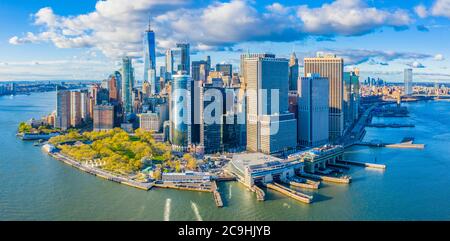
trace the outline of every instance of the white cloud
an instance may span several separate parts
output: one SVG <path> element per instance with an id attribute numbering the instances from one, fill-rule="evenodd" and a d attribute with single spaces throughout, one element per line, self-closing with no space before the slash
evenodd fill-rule
<path id="1" fill-rule="evenodd" d="M 434 56 L 434 60 L 439 61 L 441 61 L 445 60 L 445 56 L 444 58 L 443 54 L 437 54 Z"/>
<path id="2" fill-rule="evenodd" d="M 13 44 L 33 43 L 41 41 L 53 43 L 57 48 L 93 48 L 113 59 L 126 55 L 140 58 L 142 49 L 142 34 L 147 25 L 148 15 L 152 15 L 152 25 L 156 34 L 157 45 L 161 53 L 166 48 L 172 47 L 178 42 L 190 42 L 194 51 L 230 50 L 235 44 L 248 41 L 262 41 L 285 42 L 300 40 L 309 35 L 327 36 L 340 35 L 359 35 L 367 33 L 384 26 L 397 27 L 405 27 L 412 22 L 405 10 L 386 10 L 369 7 L 361 0 L 337 0 L 329 4 L 325 4 L 317 8 L 311 8 L 305 5 L 299 6 L 285 6 L 279 3 L 274 3 L 259 11 L 254 7 L 255 1 L 249 0 L 232 0 L 228 2 L 221 2 L 215 1 L 209 4 L 205 0 L 202 4 L 192 5 L 191 1 L 181 0 L 106 0 L 96 2 L 95 11 L 75 16 L 60 16 L 54 13 L 52 9 L 48 7 L 40 9 L 34 16 L 35 24 L 43 27 L 43 31 L 35 34 L 29 33 L 23 37 L 13 36 L 9 42 Z"/>
<path id="3" fill-rule="evenodd" d="M 385 26 L 398 27 L 404 27 L 409 25 L 412 21 L 409 15 L 406 11 L 398 9 L 393 11 L 382 10 L 372 7 L 367 6 L 364 0 L 337 0 L 329 4 L 324 4 L 318 8 L 310 8 L 307 6 L 300 6 L 297 14 L 304 24 L 304 30 L 310 33 L 329 35 L 335 34 L 348 35 L 357 35 L 370 32 L 377 28 Z"/>
<path id="4" fill-rule="evenodd" d="M 431 9 L 432 14 L 435 16 L 439 16 L 446 17 L 450 18 L 450 0 L 436 0 Z"/>
<path id="5" fill-rule="evenodd" d="M 411 63 L 406 64 L 410 67 L 415 68 L 425 68 L 425 66 L 421 63 L 417 61 L 414 61 Z"/>
<path id="6" fill-rule="evenodd" d="M 421 18 L 426 18 L 428 15 L 428 11 L 426 7 L 422 4 L 418 5 L 414 8 L 415 13 Z"/>
<path id="7" fill-rule="evenodd" d="M 324 52 L 336 54 L 338 56 L 343 57 L 346 65 L 356 65 L 364 63 L 375 65 L 388 65 L 390 61 L 401 60 L 409 60 L 426 59 L 431 58 L 434 56 L 426 54 L 409 52 L 383 51 L 378 50 L 356 49 L 324 49 L 319 52 Z"/>

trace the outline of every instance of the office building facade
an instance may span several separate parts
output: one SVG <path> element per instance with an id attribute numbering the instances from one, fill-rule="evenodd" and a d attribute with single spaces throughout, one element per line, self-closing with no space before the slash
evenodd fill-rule
<path id="1" fill-rule="evenodd" d="M 295 52 L 293 52 L 290 57 L 289 64 L 289 90 L 292 91 L 296 91 L 297 89 L 298 80 L 299 76 L 299 65 L 298 60 L 296 56 Z"/>
<path id="2" fill-rule="evenodd" d="M 316 73 L 323 77 L 328 78 L 329 82 L 329 139 L 332 143 L 342 136 L 344 128 L 343 101 L 343 76 L 344 62 L 342 58 L 339 58 L 334 55 L 324 55 L 319 53 L 317 57 L 313 58 L 305 58 L 304 60 L 305 78 L 307 73 Z"/>
<path id="3" fill-rule="evenodd" d="M 130 57 L 124 57 L 122 60 L 122 74 L 121 72 L 122 78 L 122 94 L 121 94 L 124 111 L 126 113 L 132 113 L 133 109 L 133 102 L 132 93 L 134 86 L 134 71 L 132 65 L 132 61 Z"/>
<path id="4" fill-rule="evenodd" d="M 328 101 L 329 93 L 329 81 L 327 77 L 322 77 L 318 74 L 308 74 L 307 77 L 302 77 L 299 82 L 298 97 L 298 141 L 299 145 L 309 147 L 315 147 L 328 143 L 329 133 L 329 99 Z"/>
<path id="5" fill-rule="evenodd" d="M 244 59 L 244 78 L 247 83 L 246 87 L 247 95 L 247 116 L 246 120 L 247 128 L 247 151 L 268 153 L 269 154 L 282 151 L 296 147 L 296 134 L 292 135 L 292 132 L 296 133 L 296 121 L 293 114 L 288 112 L 288 60 L 286 59 L 271 57 L 248 57 Z M 267 91 L 266 95 L 261 91 Z M 278 92 L 278 96 L 274 93 Z"/>
<path id="6" fill-rule="evenodd" d="M 173 75 L 172 86 L 170 98 L 170 110 L 171 132 L 171 136 L 170 140 L 172 144 L 173 149 L 179 151 L 186 151 L 191 143 L 191 102 L 190 98 L 191 81 L 191 77 L 184 72 L 180 72 L 175 75 Z"/>

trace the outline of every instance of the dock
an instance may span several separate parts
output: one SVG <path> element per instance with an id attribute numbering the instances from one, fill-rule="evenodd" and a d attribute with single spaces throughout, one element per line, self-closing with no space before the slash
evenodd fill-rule
<path id="1" fill-rule="evenodd" d="M 319 189 L 320 183 L 321 182 L 311 180 L 304 178 L 294 178 L 287 183 L 290 185 L 296 187 L 311 189 Z"/>
<path id="2" fill-rule="evenodd" d="M 257 199 L 259 201 L 265 201 L 265 192 L 259 187 L 255 185 L 252 188 L 255 193 L 256 193 Z"/>
<path id="3" fill-rule="evenodd" d="M 302 177 L 311 178 L 317 180 L 334 183 L 341 184 L 348 184 L 351 182 L 351 178 L 350 176 L 338 177 L 334 177 L 322 175 L 320 175 L 309 173 L 304 172 L 299 175 Z"/>
<path id="4" fill-rule="evenodd" d="M 277 183 L 269 183 L 265 185 L 269 188 L 294 199 L 301 202 L 309 204 L 312 203 L 313 199 L 313 196 L 307 195 L 291 189 L 283 186 Z"/>
<path id="5" fill-rule="evenodd" d="M 198 186 L 193 186 L 192 184 L 186 183 L 170 184 L 166 184 L 156 183 L 155 182 L 154 187 L 161 188 L 173 189 L 189 191 L 208 192 L 212 192 L 211 188 L 206 188 Z"/>
<path id="6" fill-rule="evenodd" d="M 374 123 L 376 124 L 366 124 L 367 127 L 380 128 L 412 128 L 416 126 L 413 124 L 398 124 L 394 123 L 390 124 L 378 123 Z"/>
<path id="7" fill-rule="evenodd" d="M 393 144 L 385 145 L 386 148 L 398 148 L 403 149 L 401 148 L 408 149 L 423 149 L 425 148 L 425 144 L 421 144 L 405 143 L 401 143 L 399 144 Z"/>
<path id="8" fill-rule="evenodd" d="M 346 160 L 347 161 L 337 161 L 340 163 L 348 165 L 352 165 L 364 167 L 368 168 L 381 169 L 386 169 L 386 165 L 382 164 L 368 163 L 359 162 Z"/>
<path id="9" fill-rule="evenodd" d="M 216 181 L 213 181 L 211 187 L 212 193 L 213 191 L 213 195 L 215 202 L 216 206 L 220 208 L 221 207 L 223 207 L 223 202 L 219 191 L 218 190 L 220 189 L 218 189 Z"/>

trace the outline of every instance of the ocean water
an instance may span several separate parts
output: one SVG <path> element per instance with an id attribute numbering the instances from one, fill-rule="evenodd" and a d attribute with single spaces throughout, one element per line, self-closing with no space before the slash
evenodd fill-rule
<path id="1" fill-rule="evenodd" d="M 317 201 L 309 206 L 268 190 L 266 202 L 258 202 L 254 194 L 237 182 L 224 183 L 218 184 L 226 207 L 220 209 L 215 207 L 212 194 L 162 189 L 154 189 L 148 192 L 107 181 L 79 171 L 49 157 L 31 142 L 23 142 L 15 136 L 18 123 L 50 113 L 55 107 L 55 92 L 33 94 L 29 96 L 0 96 L 0 220 L 401 220 L 450 220 L 450 102 L 424 102 L 407 104 L 411 114 L 411 118 L 375 118 L 373 122 L 414 123 L 416 128 L 386 129 L 367 128 L 366 140 L 378 139 L 388 142 L 397 142 L 407 136 L 415 136 L 416 142 L 427 144 L 424 150 L 353 147 L 345 154 L 345 158 L 351 160 L 384 163 L 388 168 L 384 171 L 353 167 L 350 172 L 354 180 L 350 185 L 324 184 L 320 190 L 314 191 L 301 190 L 315 195 Z"/>

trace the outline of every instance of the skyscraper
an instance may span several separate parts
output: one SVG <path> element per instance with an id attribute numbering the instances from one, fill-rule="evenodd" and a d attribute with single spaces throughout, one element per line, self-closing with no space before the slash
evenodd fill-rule
<path id="1" fill-rule="evenodd" d="M 124 57 L 122 60 L 122 74 L 121 72 L 122 78 L 122 96 L 121 94 L 124 111 L 126 114 L 132 113 L 133 108 L 133 104 L 132 93 L 134 86 L 134 76 L 133 72 L 132 61 L 130 57 Z"/>
<path id="2" fill-rule="evenodd" d="M 177 67 L 177 71 L 186 71 L 187 75 L 190 75 L 190 70 L 191 72 L 190 65 L 190 45 L 187 43 L 177 43 L 177 51 L 179 51 L 179 56 L 178 54 L 179 60 L 180 61 L 177 61 L 178 66 Z"/>
<path id="3" fill-rule="evenodd" d="M 57 96 L 56 111 L 55 128 L 59 128 L 62 130 L 67 130 L 70 126 L 70 114 L 71 106 L 70 101 L 71 103 L 71 98 L 70 91 L 64 90 L 58 90 L 57 88 Z"/>
<path id="4" fill-rule="evenodd" d="M 297 86 L 299 74 L 299 67 L 298 60 L 296 56 L 295 52 L 293 52 L 290 57 L 289 64 L 289 90 L 295 91 L 296 89 L 297 91 Z"/>
<path id="5" fill-rule="evenodd" d="M 339 58 L 334 55 L 324 55 L 320 53 L 314 58 L 304 58 L 305 78 L 307 73 L 318 73 L 322 77 L 328 78 L 329 82 L 329 141 L 335 141 L 342 136 L 344 127 L 343 104 L 343 76 L 344 62 L 342 58 Z"/>
<path id="6" fill-rule="evenodd" d="M 220 72 L 225 76 L 229 76 L 231 77 L 233 72 L 232 71 L 232 64 L 216 64 L 216 68 L 215 70 L 216 72 Z"/>
<path id="7" fill-rule="evenodd" d="M 413 79 L 413 70 L 409 68 L 404 70 L 404 81 L 405 95 L 412 95 L 413 93 L 412 85 Z"/>
<path id="8" fill-rule="evenodd" d="M 271 58 L 275 58 L 275 56 L 274 54 L 264 53 L 244 53 L 246 54 L 241 54 L 240 59 L 240 69 L 239 69 L 241 77 L 244 79 L 240 81 L 244 83 L 244 87 L 245 86 L 247 82 L 245 79 L 245 74 L 246 76 L 245 69 L 245 63 L 246 63 L 245 59 L 249 58 L 264 57 Z"/>
<path id="9" fill-rule="evenodd" d="M 82 90 L 81 93 L 81 117 L 83 121 L 83 122 L 87 123 L 86 122 L 91 119 L 90 106 L 90 96 L 88 91 L 86 90 Z"/>
<path id="10" fill-rule="evenodd" d="M 81 108 L 82 110 L 81 93 L 80 91 L 71 91 L 70 94 L 70 125 L 73 127 L 78 127 L 81 123 L 82 121 Z"/>
<path id="11" fill-rule="evenodd" d="M 358 115 L 359 101 L 359 77 L 357 71 L 352 71 L 348 72 L 344 72 L 344 92 L 343 99 L 344 109 L 343 107 L 344 113 L 344 118 L 345 128 L 351 126 L 355 120 L 357 120 Z"/>
<path id="12" fill-rule="evenodd" d="M 172 51 L 171 49 L 167 49 L 165 53 L 165 70 L 167 74 L 168 72 L 168 77 L 170 80 L 173 73 L 174 75 L 174 63 Z"/>
<path id="13" fill-rule="evenodd" d="M 225 96 L 225 89 L 221 86 L 215 86 L 212 84 L 204 84 L 201 96 L 201 106 L 200 111 L 201 115 L 200 139 L 200 143 L 204 148 L 205 153 L 212 153 L 221 152 L 223 145 L 223 116 L 225 105 L 223 98 L 217 99 L 216 93 L 221 93 L 220 97 Z M 214 113 L 205 113 L 206 108 L 214 102 L 221 106 L 222 110 L 214 109 Z M 220 121 L 206 120 L 203 118 L 212 114 L 213 119 L 219 120 Z"/>
<path id="14" fill-rule="evenodd" d="M 151 69 L 155 70 L 156 69 L 156 65 L 155 40 L 155 34 L 153 30 L 151 29 L 150 22 L 148 27 L 149 28 L 145 31 L 143 40 L 144 52 L 144 81 L 150 81 L 149 70 Z M 153 86 L 155 84 L 151 82 L 150 82 Z"/>
<path id="15" fill-rule="evenodd" d="M 193 81 L 201 81 L 202 83 L 206 82 L 206 80 L 209 74 L 210 70 L 210 68 L 208 62 L 204 60 L 199 60 L 201 61 L 192 61 L 192 70 L 191 72 Z"/>
<path id="16" fill-rule="evenodd" d="M 277 152 L 296 147 L 297 139 L 296 134 L 292 135 L 292 133 L 297 133 L 297 124 L 293 114 L 288 112 L 288 60 L 286 59 L 271 57 L 263 57 L 256 55 L 256 57 L 246 57 L 244 60 L 244 77 L 247 84 L 247 150 L 256 152 L 271 153 Z"/>
<path id="17" fill-rule="evenodd" d="M 186 151 L 191 143 L 191 102 L 190 98 L 191 80 L 190 76 L 183 72 L 179 72 L 179 73 L 173 76 L 170 105 L 171 136 L 170 138 L 172 145 L 172 149 L 180 151 Z"/>
<path id="18" fill-rule="evenodd" d="M 307 74 L 307 77 L 302 77 L 299 82 L 298 89 L 299 96 L 298 99 L 298 143 L 303 146 L 313 147 L 325 144 L 328 142 L 329 132 L 328 130 L 329 126 L 329 81 L 328 79 L 317 74 Z"/>
<path id="19" fill-rule="evenodd" d="M 119 101 L 120 91 L 119 93 L 120 88 L 119 87 L 119 83 L 115 74 L 111 74 L 109 77 L 109 85 L 108 83 L 109 89 L 109 100 L 113 102 L 117 102 Z"/>
<path id="20" fill-rule="evenodd" d="M 110 104 L 103 104 L 101 105 L 95 105 L 94 107 L 93 122 L 93 127 L 94 131 L 100 131 L 113 129 L 114 125 L 114 106 Z"/>

